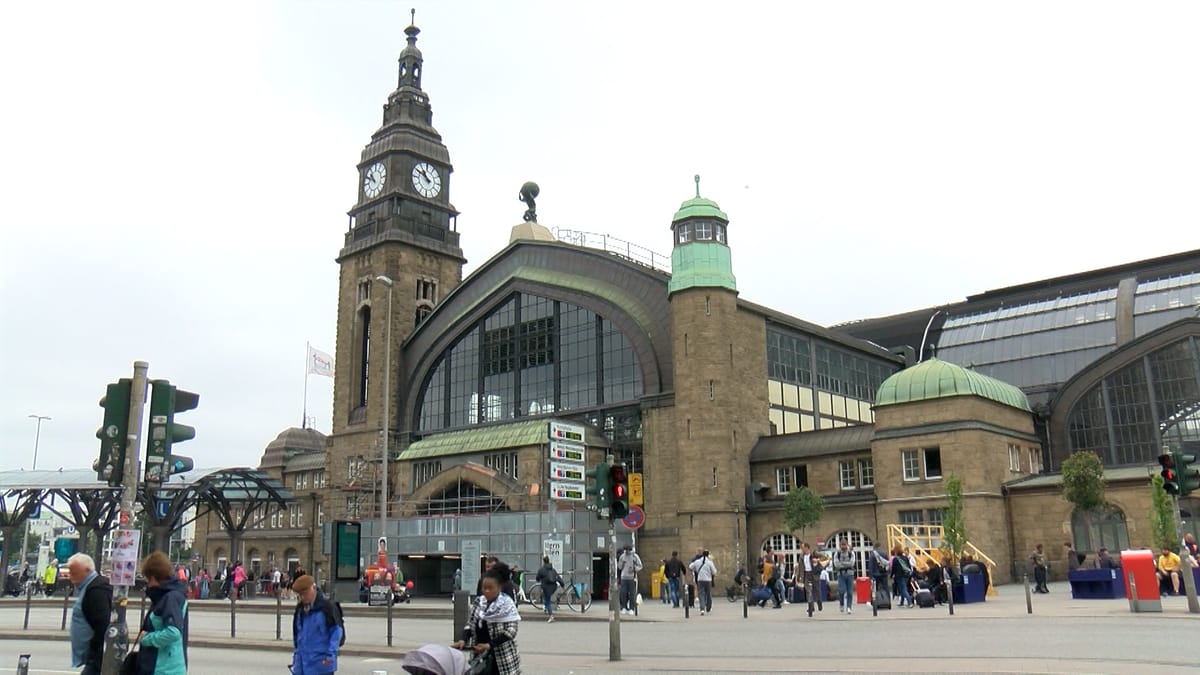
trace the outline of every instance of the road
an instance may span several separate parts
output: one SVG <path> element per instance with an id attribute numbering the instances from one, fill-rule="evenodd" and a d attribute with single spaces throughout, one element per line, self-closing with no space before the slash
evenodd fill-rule
<path id="1" fill-rule="evenodd" d="M 525 608 L 519 641 L 526 673 L 741 672 L 984 672 L 1195 673 L 1200 653 L 1186 637 L 1200 628 L 1200 615 L 1188 615 L 1182 598 L 1165 598 L 1162 614 L 1132 614 L 1125 600 L 1071 600 L 1065 584 L 1051 585 L 1051 595 L 1034 597 L 1034 614 L 1027 614 L 1023 590 L 1017 586 L 1001 587 L 1001 595 L 985 603 L 957 606 L 953 617 L 944 608 L 882 611 L 873 618 L 869 608 L 860 604 L 853 615 L 839 614 L 833 604 L 810 620 L 798 605 L 778 610 L 751 608 L 749 618 L 742 619 L 741 606 L 720 601 L 711 615 L 684 619 L 681 612 L 654 601 L 647 601 L 640 616 L 621 622 L 622 661 L 609 662 L 608 624 L 599 604 L 584 618 L 568 613 L 553 624 L 546 624 L 532 608 Z M 192 614 L 192 674 L 284 672 L 290 641 L 288 618 L 283 619 L 283 641 L 276 641 L 273 603 L 257 605 L 264 613 L 238 612 L 236 638 L 230 638 L 228 605 L 199 606 Z M 396 611 L 393 626 L 393 647 L 386 645 L 387 626 L 380 609 L 348 608 L 348 641 L 340 673 L 401 672 L 397 664 L 404 651 L 428 642 L 447 642 L 453 631 L 446 600 L 419 600 Z M 62 604 L 34 607 L 28 632 L 21 630 L 24 603 L 0 601 L 0 668 L 8 668 L 25 648 L 34 655 L 34 672 L 65 670 L 67 645 L 59 628 Z"/>

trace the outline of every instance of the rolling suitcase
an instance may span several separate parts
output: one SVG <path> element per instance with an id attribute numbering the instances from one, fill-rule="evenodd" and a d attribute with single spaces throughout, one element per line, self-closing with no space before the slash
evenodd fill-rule
<path id="1" fill-rule="evenodd" d="M 927 608 L 931 608 L 935 606 L 935 600 L 932 591 L 925 588 L 921 588 L 916 592 L 915 602 L 918 607 Z"/>
<path id="2" fill-rule="evenodd" d="M 873 602 L 876 609 L 892 609 L 891 594 L 887 584 L 884 584 L 876 584 Z"/>

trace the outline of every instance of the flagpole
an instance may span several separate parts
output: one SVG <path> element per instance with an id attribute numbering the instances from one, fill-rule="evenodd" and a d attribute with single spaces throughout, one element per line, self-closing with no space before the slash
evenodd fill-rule
<path id="1" fill-rule="evenodd" d="M 311 345 L 306 340 L 305 376 L 304 374 L 304 389 L 302 429 L 307 429 L 307 382 L 309 374 L 309 361 L 311 357 Z"/>

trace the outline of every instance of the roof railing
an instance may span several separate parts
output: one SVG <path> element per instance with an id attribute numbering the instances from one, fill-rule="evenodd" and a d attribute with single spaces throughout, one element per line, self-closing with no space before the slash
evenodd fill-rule
<path id="1" fill-rule="evenodd" d="M 577 246 L 599 250 L 606 252 L 638 264 L 671 274 L 671 258 L 641 246 L 610 235 L 557 228 L 553 228 L 552 233 L 558 241 Z"/>

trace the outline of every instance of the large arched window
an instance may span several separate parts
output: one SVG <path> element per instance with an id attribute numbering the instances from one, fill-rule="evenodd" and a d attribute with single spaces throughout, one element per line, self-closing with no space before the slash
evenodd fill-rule
<path id="1" fill-rule="evenodd" d="M 847 541 L 850 549 L 855 553 L 855 566 L 857 576 L 867 576 L 867 562 L 869 558 L 868 554 L 872 551 L 874 545 L 869 536 L 859 531 L 852 530 L 838 531 L 825 540 L 825 551 L 829 552 L 838 549 L 842 540 Z"/>
<path id="2" fill-rule="evenodd" d="M 782 576 L 786 578 L 795 578 L 795 570 L 802 569 L 802 552 L 800 546 L 800 540 L 789 534 L 777 533 L 766 538 L 760 547 L 763 552 L 770 547 L 775 554 L 783 556 L 784 569 Z"/>
<path id="3" fill-rule="evenodd" d="M 428 432 L 553 413 L 614 407 L 636 401 L 642 395 L 642 373 L 631 343 L 611 321 L 584 308 L 565 302 L 517 292 L 470 328 L 439 358 L 421 392 L 418 430 Z"/>
<path id="4" fill-rule="evenodd" d="M 1188 336 L 1136 360 L 1106 377 L 1078 399 L 1068 414 L 1067 435 L 1070 452 L 1094 451 L 1107 467 L 1154 462 L 1164 443 L 1177 449 L 1187 444 L 1200 442 L 1200 346 L 1196 337 Z"/>
<path id="5" fill-rule="evenodd" d="M 419 509 L 419 515 L 426 516 L 461 515 L 476 513 L 500 512 L 509 510 L 503 498 L 493 495 L 488 491 L 470 482 L 460 481 L 455 484 L 430 497 Z"/>
<path id="6" fill-rule="evenodd" d="M 1120 509 L 1112 506 L 1106 506 L 1087 511 L 1076 509 L 1072 515 L 1073 540 L 1076 552 L 1094 553 L 1103 547 L 1114 553 L 1129 548 L 1129 539 L 1125 515 Z"/>

